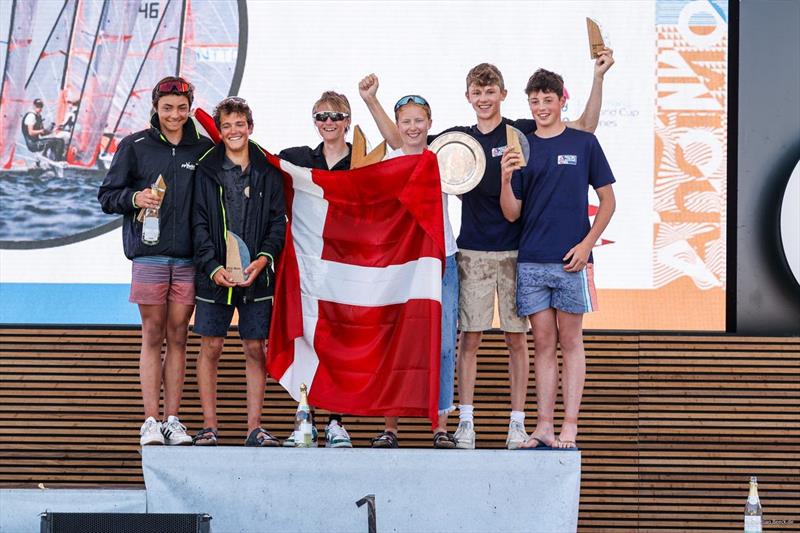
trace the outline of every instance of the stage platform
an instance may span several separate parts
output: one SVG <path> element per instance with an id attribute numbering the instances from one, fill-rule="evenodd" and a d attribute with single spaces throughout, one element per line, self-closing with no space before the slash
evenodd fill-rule
<path id="1" fill-rule="evenodd" d="M 765 518 L 777 530 L 795 530 L 800 522 L 800 348 L 799 337 L 749 337 L 721 334 L 664 334 L 586 332 L 587 378 L 578 439 L 581 449 L 579 532 L 636 531 L 648 532 L 740 531 L 749 477 L 757 474 Z M 40 482 L 51 488 L 144 488 L 138 433 L 142 410 L 138 381 L 139 331 L 135 328 L 0 327 L 0 488 L 36 488 Z M 486 332 L 478 354 L 478 377 L 475 401 L 479 452 L 502 449 L 506 435 L 509 411 L 507 350 L 500 332 Z M 221 444 L 240 448 L 246 435 L 244 363 L 240 341 L 231 334 L 220 364 L 219 414 Z M 270 378 L 263 413 L 264 427 L 282 439 L 291 431 L 296 403 Z M 195 369 L 200 337 L 189 336 L 186 385 L 181 418 L 193 433 L 202 426 Z M 401 420 L 401 450 L 431 451 L 430 425 L 422 419 Z M 383 428 L 380 418 L 348 416 L 344 419 L 358 452 Z M 535 386 L 532 378 L 528 398 L 528 431 L 535 416 Z M 326 412 L 318 411 L 319 428 L 326 422 Z"/>
<path id="2" fill-rule="evenodd" d="M 375 527 L 381 532 L 453 531 L 482 533 L 487 531 L 572 532 L 577 528 L 580 479 L 580 451 L 432 450 L 312 449 L 250 449 L 239 447 L 195 448 L 145 447 L 142 462 L 146 488 L 148 513 L 206 513 L 212 516 L 212 532 L 299 531 L 376 531 L 370 527 L 370 502 L 356 503 L 373 494 Z"/>

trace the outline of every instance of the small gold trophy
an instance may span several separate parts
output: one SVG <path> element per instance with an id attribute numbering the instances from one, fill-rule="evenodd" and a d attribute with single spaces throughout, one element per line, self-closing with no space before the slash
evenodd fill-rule
<path id="1" fill-rule="evenodd" d="M 386 141 L 383 141 L 374 149 L 367 154 L 367 143 L 366 138 L 360 127 L 357 124 L 354 129 L 351 157 L 351 169 L 359 168 L 382 161 L 386 154 Z"/>
<path id="2" fill-rule="evenodd" d="M 605 44 L 603 38 L 599 24 L 594 20 L 586 16 L 586 20 L 591 60 L 592 59 L 597 59 L 601 51 L 605 48 Z"/>
<path id="3" fill-rule="evenodd" d="M 521 155 L 521 162 L 515 166 L 515 169 L 523 168 L 527 163 L 525 151 L 522 148 L 520 141 L 519 133 L 517 129 L 509 125 L 506 125 L 507 142 L 507 146 L 506 150 L 516 152 Z"/>
<path id="4" fill-rule="evenodd" d="M 248 278 L 244 274 L 243 269 L 250 265 L 250 254 L 246 244 L 239 236 L 232 232 L 228 231 L 226 238 L 226 268 L 230 280 L 235 283 L 243 283 Z"/>
<path id="5" fill-rule="evenodd" d="M 312 426 L 313 422 L 308 399 L 307 385 L 302 383 L 300 389 L 300 401 L 296 413 L 294 431 L 294 439 L 295 447 L 302 447 L 307 448 L 312 447 Z"/>

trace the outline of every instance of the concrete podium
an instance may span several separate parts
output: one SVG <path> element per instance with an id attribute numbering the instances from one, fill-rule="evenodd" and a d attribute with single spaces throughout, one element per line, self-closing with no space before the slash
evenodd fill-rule
<path id="1" fill-rule="evenodd" d="M 433 450 L 414 449 L 386 450 L 360 449 L 306 449 L 223 447 L 144 447 L 142 451 L 148 513 L 209 513 L 212 517 L 211 528 L 214 533 L 269 531 L 307 531 L 406 532 L 437 531 L 482 532 L 494 531 L 571 532 L 577 529 L 581 456 L 579 451 Z"/>

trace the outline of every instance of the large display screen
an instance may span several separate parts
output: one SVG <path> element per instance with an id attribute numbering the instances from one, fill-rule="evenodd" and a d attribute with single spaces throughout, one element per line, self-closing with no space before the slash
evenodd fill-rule
<path id="1" fill-rule="evenodd" d="M 379 98 L 386 107 L 406 93 L 422 94 L 432 104 L 434 133 L 454 125 L 474 125 L 475 115 L 464 95 L 466 74 L 473 65 L 487 61 L 501 68 L 508 93 L 502 112 L 508 118 L 530 118 L 524 87 L 528 78 L 539 66 L 563 74 L 569 98 L 563 112 L 571 120 L 582 114 L 593 80 L 585 17 L 597 20 L 616 61 L 603 83 L 603 104 L 597 134 L 616 177 L 617 210 L 594 254 L 600 311 L 585 317 L 586 328 L 646 330 L 725 330 L 728 4 L 719 0 L 464 2 L 280 2 L 205 0 L 20 0 L 0 2 L 0 71 L 3 77 L 0 107 L 0 324 L 137 324 L 139 311 L 127 301 L 131 267 L 123 252 L 119 217 L 102 214 L 95 195 L 120 138 L 149 125 L 151 86 L 164 75 L 180 73 L 196 85 L 197 105 L 210 112 L 220 98 L 234 93 L 247 99 L 254 111 L 254 139 L 271 152 L 298 145 L 316 146 L 320 141 L 311 117 L 311 106 L 329 88 L 348 95 L 353 111 L 353 124 L 359 124 L 373 145 L 382 140 L 356 88 L 363 75 L 376 72 L 380 80 Z M 25 135 L 23 124 L 36 120 L 34 100 L 41 100 L 40 120 L 53 141 L 38 144 Z M 458 233 L 460 204 L 451 200 L 451 219 Z"/>

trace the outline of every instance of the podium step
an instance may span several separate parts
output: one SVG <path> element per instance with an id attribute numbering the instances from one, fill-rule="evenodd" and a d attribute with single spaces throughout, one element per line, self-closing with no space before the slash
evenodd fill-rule
<path id="1" fill-rule="evenodd" d="M 305 449 L 222 447 L 211 448 L 144 447 L 142 459 L 148 513 L 206 513 L 212 516 L 212 532 L 289 531 L 380 531 L 405 532 L 436 531 L 483 532 L 496 531 L 569 532 L 577 529 L 581 458 L 580 451 L 443 450 Z"/>

